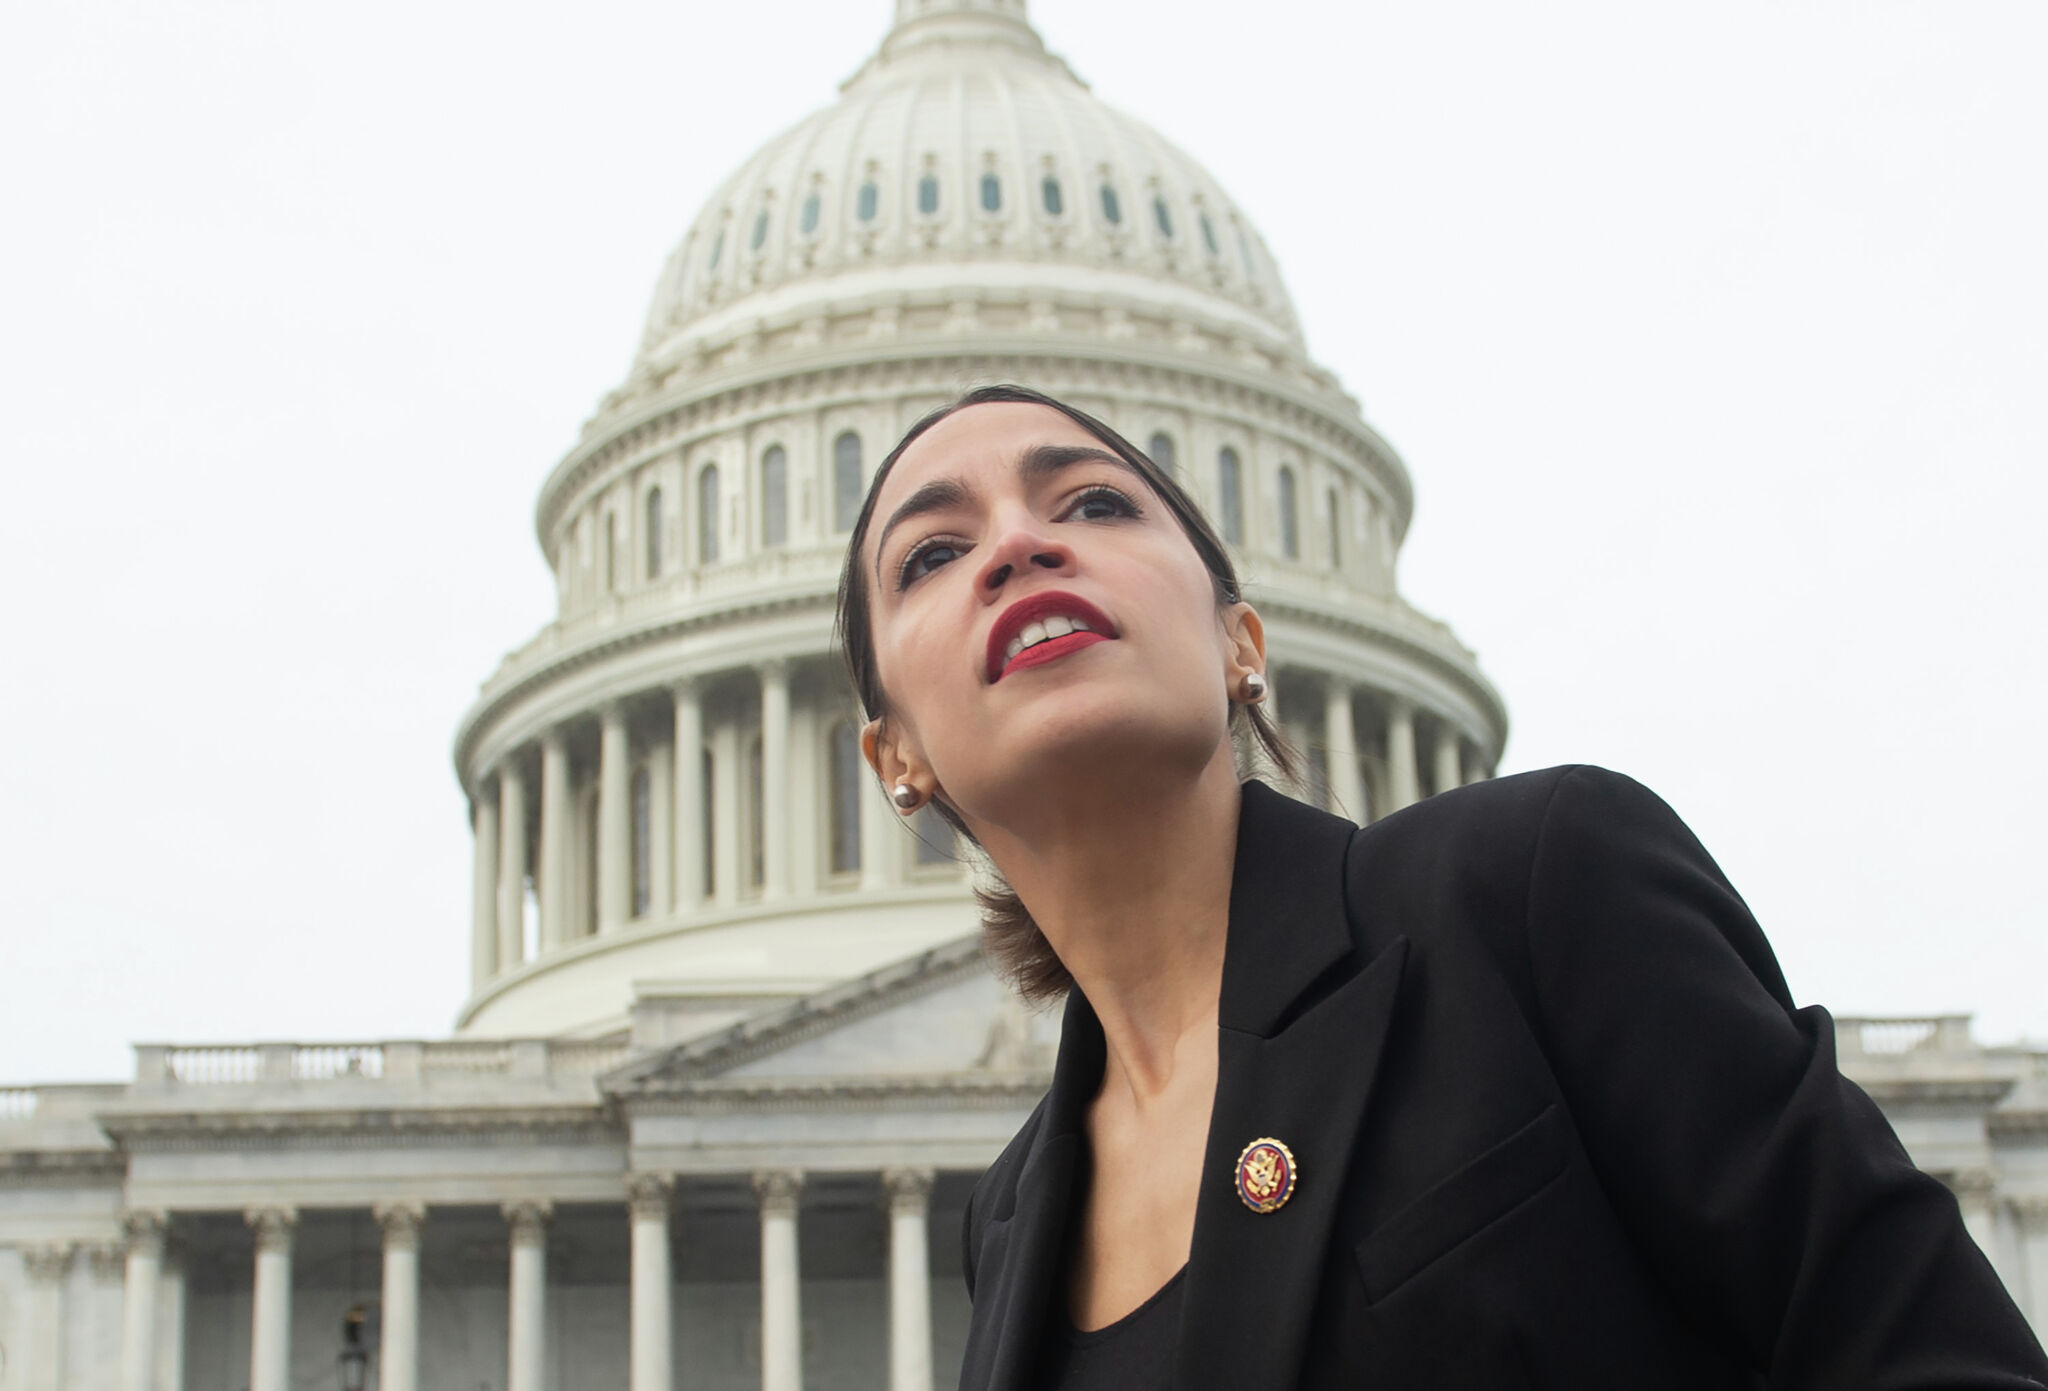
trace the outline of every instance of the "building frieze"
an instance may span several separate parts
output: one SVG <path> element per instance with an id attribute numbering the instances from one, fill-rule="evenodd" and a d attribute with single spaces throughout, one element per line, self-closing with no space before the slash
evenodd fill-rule
<path id="1" fill-rule="evenodd" d="M 963 1073 L 929 1077 L 899 1076 L 758 1079 L 679 1084 L 675 1090 L 637 1093 L 621 1101 L 622 1112 L 630 1116 L 733 1114 L 826 1114 L 887 1111 L 984 1111 L 1029 1110 L 1043 1097 L 1051 1082 L 1050 1070 Z"/>
<path id="2" fill-rule="evenodd" d="M 452 1105 L 399 1110 L 359 1107 L 317 1111 L 248 1109 L 212 1112 L 125 1113 L 102 1121 L 110 1136 L 128 1153 L 188 1152 L 227 1149 L 345 1150 L 507 1144 L 613 1144 L 623 1137 L 615 1114 L 605 1106 L 468 1107 Z"/>
<path id="3" fill-rule="evenodd" d="M 126 1156 L 118 1150 L 0 1150 L 0 1188 L 75 1186 L 120 1182 L 126 1171 Z"/>

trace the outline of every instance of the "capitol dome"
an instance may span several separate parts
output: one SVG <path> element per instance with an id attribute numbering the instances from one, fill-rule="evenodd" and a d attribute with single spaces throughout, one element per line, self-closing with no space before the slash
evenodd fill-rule
<path id="1" fill-rule="evenodd" d="M 1278 718 L 1313 763 L 1312 795 L 1362 821 L 1492 770 L 1506 736 L 1503 702 L 1447 627 L 1401 600 L 1395 574 L 1413 503 L 1409 473 L 1332 374 L 1310 359 L 1280 272 L 1248 218 L 1202 165 L 1094 94 L 1038 37 L 1020 0 L 900 0 L 889 33 L 831 103 L 769 141 L 717 188 L 662 267 L 634 365 L 540 489 L 535 529 L 557 582 L 558 614 L 487 680 L 457 732 L 455 759 L 475 817 L 474 985 L 458 1027 L 480 1036 L 690 1037 L 972 933 L 969 879 L 940 822 L 901 823 L 858 758 L 854 712 L 830 640 L 838 564 L 873 467 L 912 421 L 974 384 L 1011 380 L 1042 388 L 1103 418 L 1181 477 L 1231 546 L 1267 626 Z"/>

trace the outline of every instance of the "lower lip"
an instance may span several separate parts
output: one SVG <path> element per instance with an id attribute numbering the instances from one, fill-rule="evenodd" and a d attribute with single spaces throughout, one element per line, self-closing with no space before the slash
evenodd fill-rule
<path id="1" fill-rule="evenodd" d="M 1076 631 L 1062 637 L 1048 639 L 1024 650 L 1006 664 L 998 678 L 1026 668 L 1056 661 L 1088 646 L 1110 640 L 1105 635 L 1091 631 Z"/>

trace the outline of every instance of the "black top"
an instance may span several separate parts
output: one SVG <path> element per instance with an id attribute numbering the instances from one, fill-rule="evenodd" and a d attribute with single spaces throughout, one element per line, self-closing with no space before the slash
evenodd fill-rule
<path id="1" fill-rule="evenodd" d="M 1170 1391 L 1174 1350 L 1180 1333 L 1184 1265 L 1156 1292 L 1126 1316 L 1098 1330 L 1078 1331 L 1064 1312 L 1053 1324 L 1037 1379 L 1041 1391 Z"/>

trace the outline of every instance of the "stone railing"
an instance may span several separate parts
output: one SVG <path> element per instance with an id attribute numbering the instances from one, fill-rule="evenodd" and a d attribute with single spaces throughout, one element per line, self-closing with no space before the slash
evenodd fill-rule
<path id="1" fill-rule="evenodd" d="M 1838 1054 L 1845 1057 L 1885 1058 L 1938 1054 L 1954 1056 L 1982 1051 L 1970 1035 L 1971 1015 L 1922 1017 L 1839 1017 L 1835 1020 Z"/>
<path id="2" fill-rule="evenodd" d="M 39 1101 L 38 1089 L 31 1087 L 0 1087 L 0 1122 L 33 1120 L 37 1112 Z"/>
<path id="3" fill-rule="evenodd" d="M 491 1075 L 538 1078 L 589 1078 L 626 1061 L 628 1044 L 621 1040 L 456 1040 L 355 1043 L 267 1043 L 211 1045 L 136 1045 L 136 1081 L 139 1085 L 194 1087 L 287 1083 L 374 1082 Z M 0 1090 L 0 1119 L 10 1114 L 6 1098 L 14 1093 Z"/>

